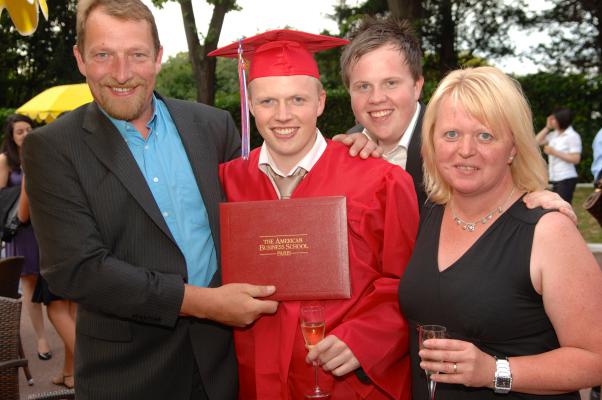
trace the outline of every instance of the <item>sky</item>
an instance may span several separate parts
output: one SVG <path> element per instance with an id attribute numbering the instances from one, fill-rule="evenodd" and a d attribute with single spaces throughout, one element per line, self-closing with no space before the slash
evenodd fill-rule
<path id="1" fill-rule="evenodd" d="M 226 14 L 218 46 L 223 46 L 231 43 L 243 37 L 248 37 L 268 30 L 288 27 L 312 33 L 320 33 L 325 29 L 334 34 L 338 34 L 338 28 L 334 20 L 329 19 L 328 15 L 334 13 L 333 7 L 340 0 L 238 0 L 241 11 L 231 11 Z M 164 62 L 179 52 L 188 51 L 179 3 L 173 2 L 167 2 L 161 10 L 153 6 L 151 0 L 143 0 L 152 10 L 156 20 L 161 41 L 164 48 Z M 537 72 L 538 66 L 531 61 L 514 58 L 507 58 L 493 63 L 507 73 L 527 74 Z M 202 0 L 195 0 L 193 3 L 197 28 L 202 34 L 206 33 L 212 13 L 212 7 Z M 518 51 L 525 51 L 528 47 L 545 39 L 545 34 L 535 32 L 528 38 L 511 30 L 511 36 L 515 38 L 515 42 Z M 545 0 L 532 0 L 529 6 L 537 8 L 545 7 Z M 347 0 L 347 4 L 355 5 L 362 0 Z"/>
<path id="2" fill-rule="evenodd" d="M 326 29 L 335 34 L 339 33 L 335 21 L 328 19 L 327 15 L 333 13 L 333 6 L 338 0 L 237 0 L 242 11 L 231 11 L 226 14 L 218 45 L 222 47 L 243 37 L 249 37 L 268 30 L 288 27 L 316 34 Z M 156 20 L 161 41 L 164 48 L 164 61 L 171 56 L 183 51 L 188 51 L 179 3 L 173 2 L 166 3 L 162 9 L 158 9 L 152 5 L 151 0 L 143 0 L 152 10 Z M 206 34 L 212 12 L 212 7 L 202 0 L 195 0 L 193 3 L 197 28 L 202 34 Z M 348 0 L 348 4 L 356 4 L 355 0 Z"/>

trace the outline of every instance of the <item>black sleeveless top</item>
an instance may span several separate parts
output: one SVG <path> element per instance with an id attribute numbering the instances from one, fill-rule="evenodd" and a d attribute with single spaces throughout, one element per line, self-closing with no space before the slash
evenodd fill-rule
<path id="1" fill-rule="evenodd" d="M 552 325 L 544 310 L 542 297 L 533 288 L 530 277 L 530 258 L 535 225 L 546 212 L 541 209 L 528 210 L 520 198 L 488 228 L 484 234 L 453 264 L 441 273 L 438 269 L 438 259 L 439 237 L 444 208 L 438 205 L 426 205 L 421 216 L 420 228 L 414 251 L 399 287 L 399 298 L 401 309 L 409 323 L 413 400 L 424 400 L 428 398 L 425 374 L 419 365 L 417 325 L 437 324 L 446 326 L 450 337 L 471 342 L 484 352 L 498 357 L 540 354 L 558 348 L 559 343 Z M 491 388 L 468 388 L 462 385 L 437 384 L 436 400 L 537 399 L 580 399 L 578 392 L 560 395 L 532 395 L 512 391 L 507 395 L 495 395 Z"/>

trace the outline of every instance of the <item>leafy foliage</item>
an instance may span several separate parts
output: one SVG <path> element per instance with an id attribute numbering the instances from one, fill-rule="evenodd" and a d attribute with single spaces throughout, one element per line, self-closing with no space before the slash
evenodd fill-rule
<path id="1" fill-rule="evenodd" d="M 4 133 L 5 122 L 7 117 L 15 113 L 15 109 L 13 108 L 0 108 L 0 142 L 1 144 Z"/>
<path id="2" fill-rule="evenodd" d="M 174 56 L 170 57 L 167 61 L 162 64 L 160 73 L 157 78 L 156 88 L 158 92 L 165 96 L 185 100 L 196 101 L 196 85 L 193 77 L 191 64 L 187 52 L 181 52 Z"/>
<path id="3" fill-rule="evenodd" d="M 448 70 L 458 68 L 460 54 L 471 54 L 489 58 L 502 57 L 513 53 L 515 49 L 508 35 L 508 26 L 526 21 L 524 10 L 526 5 L 524 0 L 515 0 L 511 2 L 500 0 L 425 0 L 420 2 L 421 19 L 412 21 L 422 42 L 422 47 L 426 55 L 431 58 L 433 70 L 440 78 Z M 368 0 L 355 7 L 348 6 L 344 0 L 338 5 L 332 18 L 337 22 L 341 33 L 345 34 L 357 25 L 363 14 L 376 15 L 386 15 L 389 11 L 389 3 L 402 3 L 396 9 L 402 8 L 406 0 Z"/>
<path id="4" fill-rule="evenodd" d="M 213 104 L 215 99 L 215 85 L 216 63 L 215 57 L 208 57 L 207 54 L 216 49 L 219 39 L 224 20 L 225 14 L 231 11 L 240 9 L 235 0 L 205 0 L 214 7 L 212 15 L 207 32 L 204 36 L 202 45 L 199 36 L 199 31 L 197 28 L 193 10 L 192 0 L 152 0 L 155 5 L 160 7 L 165 3 L 169 1 L 176 1 L 180 4 L 185 32 L 189 50 L 188 52 L 192 68 L 196 92 L 196 99 L 201 102 L 208 104 Z"/>
<path id="5" fill-rule="evenodd" d="M 561 73 L 574 72 L 588 73 L 593 75 L 602 73 L 602 2 L 598 0 L 549 0 L 554 6 L 537 14 L 525 22 L 524 26 L 537 30 L 546 29 L 549 33 L 549 42 L 539 45 L 531 58 L 545 66 L 549 71 Z M 546 57 L 541 57 L 542 52 Z"/>
<path id="6" fill-rule="evenodd" d="M 24 37 L 17 32 L 9 19 L 8 13 L 4 12 L 0 18 L 0 72 L 0 88 L 0 105 L 7 107 L 18 107 L 36 94 L 47 88 L 58 84 L 77 83 L 83 81 L 83 77 L 79 74 L 72 52 L 72 47 L 75 43 L 75 14 L 76 0 L 54 0 L 48 2 L 49 12 L 49 18 L 48 22 L 41 16 L 36 32 L 31 36 Z"/>

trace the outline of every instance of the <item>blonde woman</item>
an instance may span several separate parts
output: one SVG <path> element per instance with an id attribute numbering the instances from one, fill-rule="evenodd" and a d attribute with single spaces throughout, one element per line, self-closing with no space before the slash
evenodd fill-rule
<path id="1" fill-rule="evenodd" d="M 426 189 L 433 205 L 423 212 L 419 234 L 413 254 L 399 288 L 400 305 L 410 324 L 413 399 L 427 399 L 424 370 L 441 372 L 430 377 L 437 382 L 437 399 L 497 399 L 504 392 L 506 399 L 579 399 L 578 389 L 599 384 L 602 376 L 602 331 L 596 328 L 602 303 L 602 273 L 573 222 L 558 212 L 527 208 L 520 199 L 527 193 L 544 188 L 547 183 L 546 168 L 534 137 L 530 110 L 518 83 L 491 66 L 452 72 L 440 83 L 426 110 L 422 131 Z M 416 327 L 420 324 L 439 324 L 447 327 L 449 338 L 427 340 L 423 350 L 418 349 Z"/>

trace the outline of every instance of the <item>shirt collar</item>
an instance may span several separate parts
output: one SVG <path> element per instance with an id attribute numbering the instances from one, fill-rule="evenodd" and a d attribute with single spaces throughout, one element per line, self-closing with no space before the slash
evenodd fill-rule
<path id="1" fill-rule="evenodd" d="M 115 126 L 122 135 L 127 141 L 126 134 L 129 131 L 137 131 L 129 121 L 117 119 L 111 116 L 99 105 L 98 106 L 101 111 Z M 146 125 L 150 130 L 149 132 L 151 133 L 155 130 L 151 128 L 155 123 L 159 117 L 158 116 L 159 111 L 157 105 L 157 99 L 154 93 L 153 93 L 151 98 L 153 113 Z"/>
<path id="2" fill-rule="evenodd" d="M 278 175 L 285 176 L 290 176 L 300 167 L 309 172 L 313 167 L 322 155 L 327 147 L 327 143 L 320 131 L 316 127 L 316 139 L 312 147 L 306 155 L 290 170 L 288 174 L 285 174 L 277 167 L 272 158 L 265 142 L 263 144 L 260 151 L 258 166 L 260 170 L 267 174 L 267 171 L 264 165 L 269 165 Z"/>

